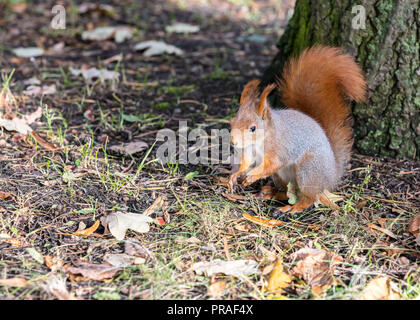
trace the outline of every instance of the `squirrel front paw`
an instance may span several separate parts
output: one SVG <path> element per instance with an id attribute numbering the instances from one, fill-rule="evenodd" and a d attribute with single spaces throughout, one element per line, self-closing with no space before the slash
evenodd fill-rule
<path id="1" fill-rule="evenodd" d="M 232 174 L 231 174 L 229 178 L 228 185 L 227 183 L 228 191 L 229 192 L 233 192 L 234 188 L 234 187 L 237 183 L 237 182 L 239 175 L 237 172 Z"/>
<path id="2" fill-rule="evenodd" d="M 257 181 L 259 178 L 257 176 L 253 175 L 246 175 L 244 180 L 243 182 L 243 186 L 245 186 L 245 187 L 250 185 Z"/>

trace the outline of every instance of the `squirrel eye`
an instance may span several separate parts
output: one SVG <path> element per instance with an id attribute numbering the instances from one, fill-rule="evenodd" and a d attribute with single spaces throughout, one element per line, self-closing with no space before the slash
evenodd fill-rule
<path id="1" fill-rule="evenodd" d="M 256 126 L 251 126 L 250 129 L 251 132 L 254 132 L 256 130 Z"/>

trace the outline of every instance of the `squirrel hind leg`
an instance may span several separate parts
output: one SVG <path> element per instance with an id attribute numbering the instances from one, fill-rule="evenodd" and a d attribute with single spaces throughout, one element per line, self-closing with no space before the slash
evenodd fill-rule
<path id="1" fill-rule="evenodd" d="M 257 195 L 258 198 L 262 198 L 267 200 L 270 199 L 277 201 L 284 201 L 288 199 L 286 192 L 283 192 L 278 189 L 277 186 L 273 186 L 273 185 L 269 183 L 261 188 L 261 190 Z"/>
<path id="2" fill-rule="evenodd" d="M 301 197 L 297 203 L 293 205 L 289 205 L 279 208 L 280 211 L 285 212 L 289 211 L 292 213 L 300 212 L 312 206 L 318 198 L 320 193 L 323 189 L 325 183 L 328 183 L 328 178 L 326 174 L 326 168 L 320 167 L 319 163 L 322 163 L 313 152 L 307 152 L 293 168 L 294 170 L 294 175 L 296 183 L 301 194 Z"/>
<path id="3" fill-rule="evenodd" d="M 287 191 L 287 186 L 288 182 L 282 176 L 282 175 L 277 172 L 277 173 L 272 174 L 271 179 L 274 184 L 274 187 L 271 182 L 270 180 L 269 184 L 263 187 L 259 195 L 265 199 L 272 199 L 276 201 L 286 201 L 288 200 Z M 282 171 L 281 169 L 280 172 Z"/>
<path id="4" fill-rule="evenodd" d="M 311 198 L 304 196 L 301 197 L 301 198 L 296 204 L 292 205 L 287 205 L 279 208 L 278 210 L 282 212 L 289 212 L 293 214 L 296 213 L 301 212 L 310 207 L 314 204 L 315 200 Z"/>

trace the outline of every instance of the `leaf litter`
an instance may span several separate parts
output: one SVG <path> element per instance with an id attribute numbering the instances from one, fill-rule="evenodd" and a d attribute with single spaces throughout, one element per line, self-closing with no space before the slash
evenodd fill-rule
<path id="1" fill-rule="evenodd" d="M 139 43 L 134 46 L 134 50 L 138 51 L 142 51 L 144 50 L 143 54 L 147 57 L 158 55 L 166 54 L 183 55 L 184 51 L 179 48 L 175 46 L 166 43 L 162 41 L 150 40 L 151 41 L 146 41 Z"/>
<path id="2" fill-rule="evenodd" d="M 97 264 L 82 262 L 78 262 L 75 267 L 71 266 L 65 267 L 65 270 L 70 273 L 75 275 L 80 274 L 89 279 L 97 281 L 103 281 L 112 278 L 118 272 L 123 269 L 119 267 L 115 267 L 109 264 Z"/>
<path id="3" fill-rule="evenodd" d="M 123 240 L 128 229 L 141 233 L 145 233 L 149 231 L 150 227 L 149 224 L 155 221 L 151 218 L 142 214 L 117 212 L 114 212 L 105 217 L 101 218 L 102 224 L 108 228 L 110 233 L 118 240 Z"/>
<path id="4" fill-rule="evenodd" d="M 258 263 L 253 260 L 239 260 L 227 261 L 216 259 L 208 262 L 199 262 L 195 263 L 191 266 L 191 270 L 195 272 L 200 275 L 204 273 L 208 276 L 220 273 L 234 276 L 239 278 L 251 274 L 258 274 L 262 272 L 257 268 Z"/>
<path id="5" fill-rule="evenodd" d="M 306 283 L 310 286 L 315 296 L 320 296 L 330 287 L 333 282 L 333 274 L 335 266 L 343 261 L 342 257 L 332 252 L 328 252 L 322 249 L 303 248 L 292 254 L 293 262 L 296 262 L 296 266 L 292 270 L 292 272 L 295 277 L 304 279 Z"/>

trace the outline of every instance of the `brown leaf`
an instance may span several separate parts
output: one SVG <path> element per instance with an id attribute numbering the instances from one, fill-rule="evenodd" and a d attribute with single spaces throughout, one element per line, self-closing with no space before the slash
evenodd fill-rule
<path id="1" fill-rule="evenodd" d="M 42 116 L 42 108 L 40 107 L 38 107 L 37 110 L 29 114 L 26 114 L 22 116 L 22 120 L 23 120 L 29 125 L 35 122 L 41 118 Z"/>
<path id="2" fill-rule="evenodd" d="M 332 273 L 335 264 L 342 261 L 342 257 L 333 253 L 329 253 L 326 251 L 321 249 L 303 248 L 293 254 L 293 259 L 298 262 L 293 269 L 293 273 L 296 277 L 303 278 L 307 284 L 311 286 L 313 294 L 317 296 L 321 295 L 326 290 L 329 288 L 332 282 Z"/>
<path id="3" fill-rule="evenodd" d="M 155 258 L 152 252 L 149 251 L 144 245 L 139 242 L 135 240 L 129 240 L 131 241 L 126 241 L 125 244 L 124 252 L 129 255 L 134 256 L 139 256 L 146 259 L 150 257 L 154 259 Z"/>
<path id="4" fill-rule="evenodd" d="M 17 278 L 1 279 L 0 280 L 0 286 L 8 286 L 19 287 L 23 287 L 27 286 L 27 280 L 26 280 L 22 278 L 19 278 L 15 277 Z"/>
<path id="5" fill-rule="evenodd" d="M 227 187 L 229 179 L 226 177 L 214 177 L 214 182 L 217 186 L 218 185 L 222 186 Z"/>
<path id="6" fill-rule="evenodd" d="M 103 258 L 103 260 L 113 266 L 118 267 L 126 267 L 132 264 L 134 264 L 134 262 L 136 258 L 135 256 L 129 255 L 124 253 L 120 254 L 107 253 Z"/>
<path id="7" fill-rule="evenodd" d="M 0 190 L 0 199 L 4 200 L 5 199 L 9 198 L 12 194 L 13 193 L 7 192 L 1 192 Z"/>
<path id="8" fill-rule="evenodd" d="M 121 270 L 121 268 L 112 266 L 108 264 L 99 264 L 83 263 L 79 263 L 78 267 L 67 267 L 66 270 L 72 274 L 80 274 L 89 279 L 98 281 L 102 281 L 106 279 L 112 278 L 117 272 Z"/>
<path id="9" fill-rule="evenodd" d="M 24 245 L 24 244 L 21 240 L 12 238 L 4 238 L 6 239 L 0 238 L 0 241 L 3 242 L 4 242 L 16 247 L 20 247 Z"/>
<path id="10" fill-rule="evenodd" d="M 80 230 L 77 231 L 72 234 L 74 236 L 81 236 L 86 237 L 90 235 L 94 232 L 96 231 L 99 226 L 100 222 L 100 220 L 96 220 L 94 224 L 90 227 L 86 229 Z"/>
<path id="11" fill-rule="evenodd" d="M 34 130 L 33 129 L 31 133 L 32 135 L 32 136 L 38 144 L 50 151 L 54 151 L 58 150 L 57 146 L 56 146 L 52 143 L 47 141 L 43 138 Z"/>
<path id="12" fill-rule="evenodd" d="M 283 261 L 279 258 L 271 273 L 270 277 L 268 281 L 268 284 L 264 291 L 269 292 L 275 295 L 282 295 L 284 292 L 284 288 L 288 287 L 293 278 L 288 274 L 284 272 Z"/>
<path id="13" fill-rule="evenodd" d="M 45 264 L 50 270 L 55 271 L 59 270 L 63 267 L 64 263 L 60 258 L 51 256 L 52 255 L 46 255 L 48 256 L 44 256 L 44 260 Z"/>
<path id="14" fill-rule="evenodd" d="M 245 232 L 249 232 L 251 229 L 250 225 L 247 223 L 245 224 L 234 224 L 234 228 L 239 231 Z"/>
<path id="15" fill-rule="evenodd" d="M 54 296 L 59 300 L 79 300 L 79 298 L 74 297 L 67 289 L 66 285 L 66 281 L 63 277 L 58 274 L 56 274 L 50 273 L 48 277 L 45 279 L 45 283 L 41 285 L 47 292 Z"/>
<path id="16" fill-rule="evenodd" d="M 283 224 L 285 223 L 279 220 L 271 220 L 252 216 L 244 212 L 243 217 L 246 219 L 257 224 L 268 227 L 275 227 Z"/>
<path id="17" fill-rule="evenodd" d="M 380 276 L 382 277 L 377 277 L 371 280 L 367 285 L 361 294 L 359 298 L 361 300 L 400 300 L 401 296 L 397 287 L 387 276 Z"/>
<path id="18" fill-rule="evenodd" d="M 365 207 L 367 203 L 367 200 L 361 200 L 361 202 L 360 200 L 356 206 L 357 209 L 361 209 Z"/>
<path id="19" fill-rule="evenodd" d="M 170 215 L 168 212 L 167 208 L 168 206 L 168 202 L 164 201 L 162 205 L 162 210 L 164 214 L 164 219 L 166 223 L 170 223 L 171 220 Z"/>
<path id="20" fill-rule="evenodd" d="M 163 202 L 163 200 L 161 196 L 159 195 L 155 200 L 152 205 L 143 212 L 143 215 L 148 216 L 155 212 L 158 208 L 162 206 Z"/>
<path id="21" fill-rule="evenodd" d="M 139 140 L 141 141 L 135 141 L 128 143 L 123 143 L 119 145 L 117 145 L 109 146 L 108 149 L 122 155 L 132 155 L 136 153 L 140 152 L 146 149 L 147 149 L 148 145 L 146 142 Z"/>
<path id="22" fill-rule="evenodd" d="M 162 226 L 167 224 L 166 223 L 164 219 L 165 218 L 159 217 L 155 219 L 155 221 L 158 225 Z"/>
<path id="23" fill-rule="evenodd" d="M 122 60 L 123 58 L 123 57 L 122 53 L 115 55 L 102 61 L 103 66 L 104 65 L 108 65 L 108 64 L 113 62 Z"/>
<path id="24" fill-rule="evenodd" d="M 220 298 L 223 294 L 224 288 L 225 290 L 226 282 L 224 281 L 218 281 L 213 283 L 208 287 L 207 292 L 207 293 L 211 298 L 216 299 L 220 299 Z"/>
<path id="25" fill-rule="evenodd" d="M 413 218 L 409 224 L 408 231 L 414 235 L 416 237 L 419 235 L 420 231 L 420 213 L 416 213 L 418 214 Z"/>
<path id="26" fill-rule="evenodd" d="M 88 107 L 84 113 L 83 112 L 83 116 L 87 119 L 94 122 L 95 118 L 93 111 L 91 107 Z"/>
<path id="27" fill-rule="evenodd" d="M 266 249 L 263 245 L 259 245 L 258 247 L 264 254 L 264 255 L 268 261 L 273 262 L 277 260 L 277 256 L 276 253 L 270 251 Z"/>

